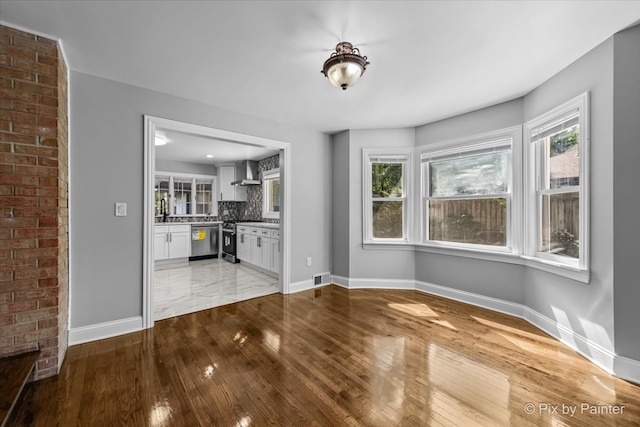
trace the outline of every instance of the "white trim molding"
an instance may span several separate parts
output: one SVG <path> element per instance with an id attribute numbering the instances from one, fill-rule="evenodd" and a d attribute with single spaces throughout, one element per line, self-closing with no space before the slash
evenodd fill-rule
<path id="1" fill-rule="evenodd" d="M 122 319 L 70 329 L 68 335 L 69 345 L 74 345 L 104 339 L 138 331 L 143 330 L 143 320 L 142 316 L 133 317 Z"/>

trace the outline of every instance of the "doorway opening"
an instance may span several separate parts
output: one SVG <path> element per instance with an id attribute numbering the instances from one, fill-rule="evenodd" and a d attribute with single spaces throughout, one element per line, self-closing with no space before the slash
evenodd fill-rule
<path id="1" fill-rule="evenodd" d="M 204 238 L 205 234 L 199 228 L 196 234 L 186 229 L 187 223 L 202 222 L 212 225 L 214 220 L 222 228 L 223 224 L 233 223 L 235 219 L 246 221 L 256 216 L 256 207 L 243 203 L 234 203 L 234 199 L 218 191 L 221 182 L 226 182 L 232 165 L 245 167 L 249 164 L 259 163 L 254 159 L 266 156 L 261 168 L 269 167 L 269 173 L 274 174 L 271 165 L 276 164 L 279 179 L 278 198 L 278 220 L 272 220 L 273 216 L 265 215 L 264 233 L 269 233 L 262 242 L 272 242 L 269 237 L 280 237 L 276 247 L 280 254 L 276 261 L 272 261 L 272 271 L 277 271 L 277 291 L 288 294 L 290 279 L 289 263 L 290 219 L 290 143 L 150 116 L 144 116 L 144 169 L 143 324 L 146 329 L 152 327 L 156 318 L 155 310 L 154 281 L 159 261 L 164 255 L 158 253 L 158 231 L 165 226 L 181 225 L 180 231 L 188 234 L 187 240 Z M 156 138 L 162 143 L 177 136 L 199 141 L 208 151 L 202 155 L 202 164 L 206 155 L 212 169 L 197 170 L 193 173 L 176 172 L 181 161 L 158 163 L 164 155 L 158 156 L 162 147 L 157 147 Z M 176 187 L 171 186 L 171 200 L 158 196 L 158 185 L 165 185 L 156 180 L 159 171 L 157 164 L 164 166 L 171 163 L 173 171 L 171 179 Z M 179 233 L 169 235 L 164 239 L 172 243 L 175 236 L 177 245 L 168 247 L 180 254 Z M 190 159 L 181 156 L 188 151 L 185 146 L 175 154 L 185 164 L 193 164 L 185 161 Z M 232 265 L 220 264 L 218 259 L 204 260 L 220 268 L 230 269 Z M 220 232 L 216 237 L 220 256 L 224 242 Z M 255 195 L 259 184 L 251 182 L 255 186 L 248 192 Z M 157 224 L 168 220 L 169 213 L 174 214 L 169 219 L 171 223 Z M 207 264 L 198 260 L 199 267 Z M 213 174 L 206 171 L 218 169 Z"/>

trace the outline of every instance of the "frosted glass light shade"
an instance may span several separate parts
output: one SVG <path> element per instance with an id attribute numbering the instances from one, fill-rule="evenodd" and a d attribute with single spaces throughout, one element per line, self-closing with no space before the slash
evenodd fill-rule
<path id="1" fill-rule="evenodd" d="M 348 42 L 341 42 L 336 45 L 336 49 L 326 61 L 321 72 L 328 78 L 331 84 L 344 90 L 354 85 L 361 77 L 369 64 L 366 56 L 362 56 L 357 48 L 354 48 L 352 44 Z"/>
<path id="2" fill-rule="evenodd" d="M 344 62 L 331 66 L 327 72 L 327 77 L 332 85 L 343 88 L 345 91 L 347 87 L 353 86 L 358 81 L 362 74 L 362 68 L 356 64 L 348 62 Z"/>

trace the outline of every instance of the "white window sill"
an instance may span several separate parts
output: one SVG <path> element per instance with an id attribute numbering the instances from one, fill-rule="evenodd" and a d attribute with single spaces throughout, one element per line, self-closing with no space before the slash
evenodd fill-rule
<path id="1" fill-rule="evenodd" d="M 363 249 L 368 250 L 398 250 L 440 254 L 497 262 L 522 265 L 585 283 L 589 283 L 590 279 L 590 274 L 589 270 L 585 270 L 533 257 L 514 254 L 505 250 L 501 251 L 495 251 L 481 250 L 470 248 L 454 248 L 430 245 L 426 244 L 416 244 L 408 242 L 369 242 L 363 244 Z"/>

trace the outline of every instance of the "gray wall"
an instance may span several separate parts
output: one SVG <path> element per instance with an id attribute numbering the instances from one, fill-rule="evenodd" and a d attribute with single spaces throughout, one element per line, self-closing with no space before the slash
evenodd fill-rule
<path id="1" fill-rule="evenodd" d="M 452 288 L 517 303 L 524 303 L 524 285 L 523 281 L 524 267 L 520 265 L 507 264 L 433 253 L 415 252 L 416 280 Z M 416 146 L 428 146 L 432 144 L 522 124 L 523 100 L 520 98 L 459 116 L 421 126 L 416 129 Z"/>
<path id="2" fill-rule="evenodd" d="M 362 150 L 366 148 L 410 148 L 414 146 L 415 140 L 415 129 L 404 129 L 354 130 L 349 131 L 349 265 L 350 278 L 356 279 L 363 278 L 414 280 L 414 256 L 412 251 L 384 250 L 379 249 L 367 250 L 363 248 L 363 215 L 362 184 L 363 178 L 362 161 Z"/>
<path id="3" fill-rule="evenodd" d="M 613 188 L 614 208 L 614 282 L 615 343 L 616 353 L 640 361 L 640 311 L 638 307 L 640 300 L 640 289 L 638 275 L 638 242 L 640 242 L 640 228 L 638 216 L 640 212 L 640 197 L 638 197 L 638 186 L 640 180 L 640 25 L 614 36 L 614 128 L 613 167 L 615 171 Z"/>
<path id="4" fill-rule="evenodd" d="M 349 177 L 349 164 L 350 160 L 349 151 L 349 131 L 345 131 L 333 136 L 332 141 L 333 170 L 332 171 L 332 191 L 333 195 L 332 204 L 332 219 L 333 223 L 332 234 L 332 274 L 345 277 L 349 277 L 350 272 L 349 267 L 350 255 L 349 232 L 349 220 L 350 216 L 349 207 L 350 190 L 351 184 Z"/>
<path id="5" fill-rule="evenodd" d="M 331 271 L 331 150 L 330 137 L 321 133 L 276 123 L 132 86 L 72 71 L 70 75 L 71 132 L 70 143 L 70 310 L 71 328 L 142 315 L 143 179 L 143 115 L 147 114 L 291 143 L 292 181 L 291 232 L 291 282 L 309 280 L 312 273 Z M 128 202 L 128 217 L 116 217 L 113 213 L 115 201 Z M 313 256 L 313 267 L 306 267 L 306 256 Z"/>
<path id="6" fill-rule="evenodd" d="M 155 168 L 156 166 L 156 171 L 170 172 L 199 174 L 204 175 L 217 176 L 217 168 L 213 165 L 194 163 L 171 160 L 160 159 L 156 159 Z"/>
<path id="7" fill-rule="evenodd" d="M 589 285 L 530 268 L 525 276 L 526 305 L 607 349 L 613 351 L 613 172 L 613 39 L 610 38 L 543 84 L 524 98 L 524 121 L 530 120 L 544 112 L 586 91 L 590 91 L 590 227 L 591 279 Z"/>

